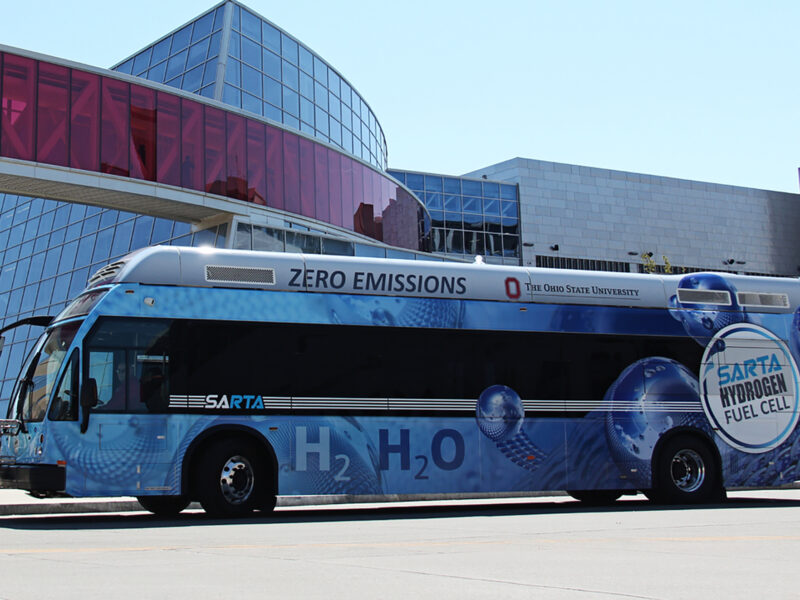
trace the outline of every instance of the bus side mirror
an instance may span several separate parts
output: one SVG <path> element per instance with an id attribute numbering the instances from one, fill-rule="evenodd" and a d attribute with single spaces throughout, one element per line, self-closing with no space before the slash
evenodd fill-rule
<path id="1" fill-rule="evenodd" d="M 96 406 L 98 402 L 97 384 L 95 379 L 90 378 L 85 381 L 81 390 L 80 403 L 82 410 L 82 417 L 80 429 L 81 433 L 85 433 L 88 428 L 90 410 Z"/>

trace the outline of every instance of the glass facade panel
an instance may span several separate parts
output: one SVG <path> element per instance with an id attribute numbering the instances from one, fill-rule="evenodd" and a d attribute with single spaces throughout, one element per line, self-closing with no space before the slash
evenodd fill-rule
<path id="1" fill-rule="evenodd" d="M 150 65 L 154 65 L 166 59 L 169 54 L 169 50 L 171 42 L 171 37 L 168 37 L 153 46 L 151 61 Z"/>
<path id="2" fill-rule="evenodd" d="M 280 81 L 282 73 L 281 70 L 282 59 L 276 54 L 265 48 L 262 53 L 263 67 L 263 72 L 269 75 L 275 79 Z"/>
<path id="3" fill-rule="evenodd" d="M 310 140 L 303 138 L 298 139 L 299 145 L 300 185 L 300 214 L 308 217 L 315 218 L 316 214 L 316 208 L 314 200 L 315 189 L 314 172 L 314 144 Z"/>
<path id="4" fill-rule="evenodd" d="M 97 170 L 99 166 L 99 86 L 100 78 L 96 75 L 73 70 L 71 81 L 70 148 L 70 167 L 88 170 Z"/>
<path id="5" fill-rule="evenodd" d="M 262 30 L 262 43 L 276 53 L 280 53 L 281 51 L 280 32 L 274 27 L 263 20 L 261 24 Z"/>
<path id="6" fill-rule="evenodd" d="M 328 157 L 328 151 L 324 146 L 316 145 L 314 148 L 314 199 L 313 204 L 316 210 L 315 217 L 324 222 L 330 222 L 329 180 Z"/>
<path id="7" fill-rule="evenodd" d="M 204 191 L 204 163 L 205 157 L 203 139 L 203 105 L 186 99 L 181 99 L 181 153 L 183 157 L 181 161 L 181 186 L 200 191 Z"/>
<path id="8" fill-rule="evenodd" d="M 205 172 L 206 176 L 205 191 L 213 194 L 224 195 L 226 188 L 226 158 L 225 135 L 226 131 L 225 114 L 222 110 L 206 106 L 205 113 Z"/>
<path id="9" fill-rule="evenodd" d="M 34 128 L 36 107 L 34 103 L 36 84 L 36 62 L 31 59 L 5 54 L 2 61 L 3 70 L 0 88 L 2 103 L 0 107 L 2 113 L 0 119 L 0 153 L 6 157 L 27 160 L 34 160 Z"/>
<path id="10" fill-rule="evenodd" d="M 195 21 L 192 36 L 192 42 L 196 41 L 210 34 L 213 28 L 214 18 L 214 13 L 211 12 L 199 18 Z"/>
<path id="11" fill-rule="evenodd" d="M 109 79 L 103 77 L 101 88 L 101 133 L 100 146 L 101 172 L 125 176 L 129 175 L 129 146 L 128 142 L 130 101 L 129 92 L 129 84 Z"/>
<path id="12" fill-rule="evenodd" d="M 226 197 L 242 200 L 247 200 L 247 169 L 246 146 L 245 118 L 227 112 L 226 116 L 227 162 L 227 187 L 225 193 Z"/>
<path id="13" fill-rule="evenodd" d="M 158 91 L 156 96 L 157 104 L 157 112 L 156 116 L 157 130 L 156 140 L 157 178 L 158 182 L 174 185 L 180 185 L 181 179 L 180 167 L 182 160 L 180 152 L 180 98 Z"/>
<path id="14" fill-rule="evenodd" d="M 330 223 L 334 225 L 342 226 L 342 185 L 341 181 L 342 157 L 338 152 L 328 152 L 329 174 Z"/>
<path id="15" fill-rule="evenodd" d="M 243 62 L 257 69 L 262 69 L 262 49 L 261 45 L 247 38 L 242 38 L 241 43 L 241 57 Z"/>
<path id="16" fill-rule="evenodd" d="M 252 250 L 284 252 L 285 248 L 284 237 L 286 233 L 282 230 L 253 226 L 252 229 Z"/>
<path id="17" fill-rule="evenodd" d="M 284 175 L 283 132 L 279 129 L 267 125 L 266 130 L 267 178 L 267 205 L 271 207 L 283 210 L 285 207 L 284 198 Z"/>
<path id="18" fill-rule="evenodd" d="M 130 155 L 130 173 L 132 177 L 152 181 L 156 181 L 156 117 L 155 94 L 153 90 L 133 85 L 131 89 L 130 112 L 130 129 L 132 145 Z"/>
<path id="19" fill-rule="evenodd" d="M 290 212 L 301 214 L 300 195 L 299 144 L 299 138 L 286 133 L 283 137 L 283 168 L 284 190 L 285 209 Z"/>
<path id="20" fill-rule="evenodd" d="M 281 38 L 281 53 L 284 58 L 295 64 L 298 62 L 298 43 L 282 33 Z"/>
<path id="21" fill-rule="evenodd" d="M 182 49 L 186 48 L 189 44 L 191 38 L 192 24 L 189 24 L 174 34 L 173 33 L 172 40 L 171 53 L 174 54 Z"/>
<path id="22" fill-rule="evenodd" d="M 448 177 L 410 172 L 390 171 L 389 174 L 405 182 L 422 197 L 431 211 L 432 226 L 435 230 L 432 237 L 434 251 L 455 255 L 478 254 L 503 258 L 501 262 L 508 263 L 512 260 L 520 261 L 517 187 L 490 181 Z M 500 200 L 501 195 L 509 200 Z"/>
<path id="23" fill-rule="evenodd" d="M 266 181 L 266 145 L 265 126 L 259 123 L 248 121 L 247 126 L 247 200 L 256 204 L 265 205 L 267 196 Z"/>
<path id="24" fill-rule="evenodd" d="M 69 70 L 63 67 L 41 63 L 38 74 L 38 98 L 36 161 L 65 166 L 68 162 L 68 153 L 67 130 L 70 91 L 69 84 Z"/>

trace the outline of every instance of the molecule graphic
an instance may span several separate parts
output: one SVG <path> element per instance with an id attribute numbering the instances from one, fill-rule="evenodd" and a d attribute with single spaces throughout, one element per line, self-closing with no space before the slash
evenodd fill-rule
<path id="1" fill-rule="evenodd" d="M 536 470 L 544 461 L 546 457 L 545 453 L 537 447 L 522 429 L 524 417 L 524 409 L 519 395 L 512 389 L 503 385 L 493 385 L 482 392 L 476 406 L 476 418 L 478 426 L 484 435 L 496 443 L 497 447 L 506 457 L 517 465 L 531 471 Z"/>
<path id="2" fill-rule="evenodd" d="M 710 338 L 726 326 L 748 320 L 745 310 L 738 304 L 735 287 L 723 277 L 717 274 L 709 273 L 701 273 L 684 276 L 678 285 L 679 289 L 718 291 L 728 292 L 731 304 L 725 310 L 721 310 L 718 304 L 682 303 L 677 296 L 672 296 L 670 300 L 670 313 L 673 318 L 682 323 L 685 331 L 703 346 L 707 344 Z"/>

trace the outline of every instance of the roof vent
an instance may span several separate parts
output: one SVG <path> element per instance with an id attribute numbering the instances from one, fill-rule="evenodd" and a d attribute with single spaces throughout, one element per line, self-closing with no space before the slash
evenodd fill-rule
<path id="1" fill-rule="evenodd" d="M 207 282 L 216 283 L 231 283 L 246 284 L 275 285 L 275 272 L 274 268 L 241 267 L 234 266 L 212 265 L 207 265 L 205 276 Z"/>
<path id="2" fill-rule="evenodd" d="M 87 285 L 89 288 L 111 282 L 123 267 L 125 265 L 125 261 L 118 261 L 105 266 L 96 271 L 88 280 Z"/>
<path id="3" fill-rule="evenodd" d="M 732 306 L 731 297 L 729 292 L 724 290 L 705 290 L 680 288 L 677 290 L 678 300 L 684 304 L 711 304 L 723 306 Z"/>

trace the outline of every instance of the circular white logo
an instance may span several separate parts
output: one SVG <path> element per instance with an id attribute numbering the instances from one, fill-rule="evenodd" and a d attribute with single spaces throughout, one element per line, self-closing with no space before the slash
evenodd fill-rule
<path id="1" fill-rule="evenodd" d="M 785 343 L 771 332 L 759 326 L 746 323 L 737 323 L 721 329 L 706 347 L 701 364 L 701 385 L 703 409 L 712 426 L 729 445 L 745 452 L 760 453 L 772 450 L 788 438 L 797 424 L 800 413 L 798 405 L 798 370 L 794 360 Z"/>

